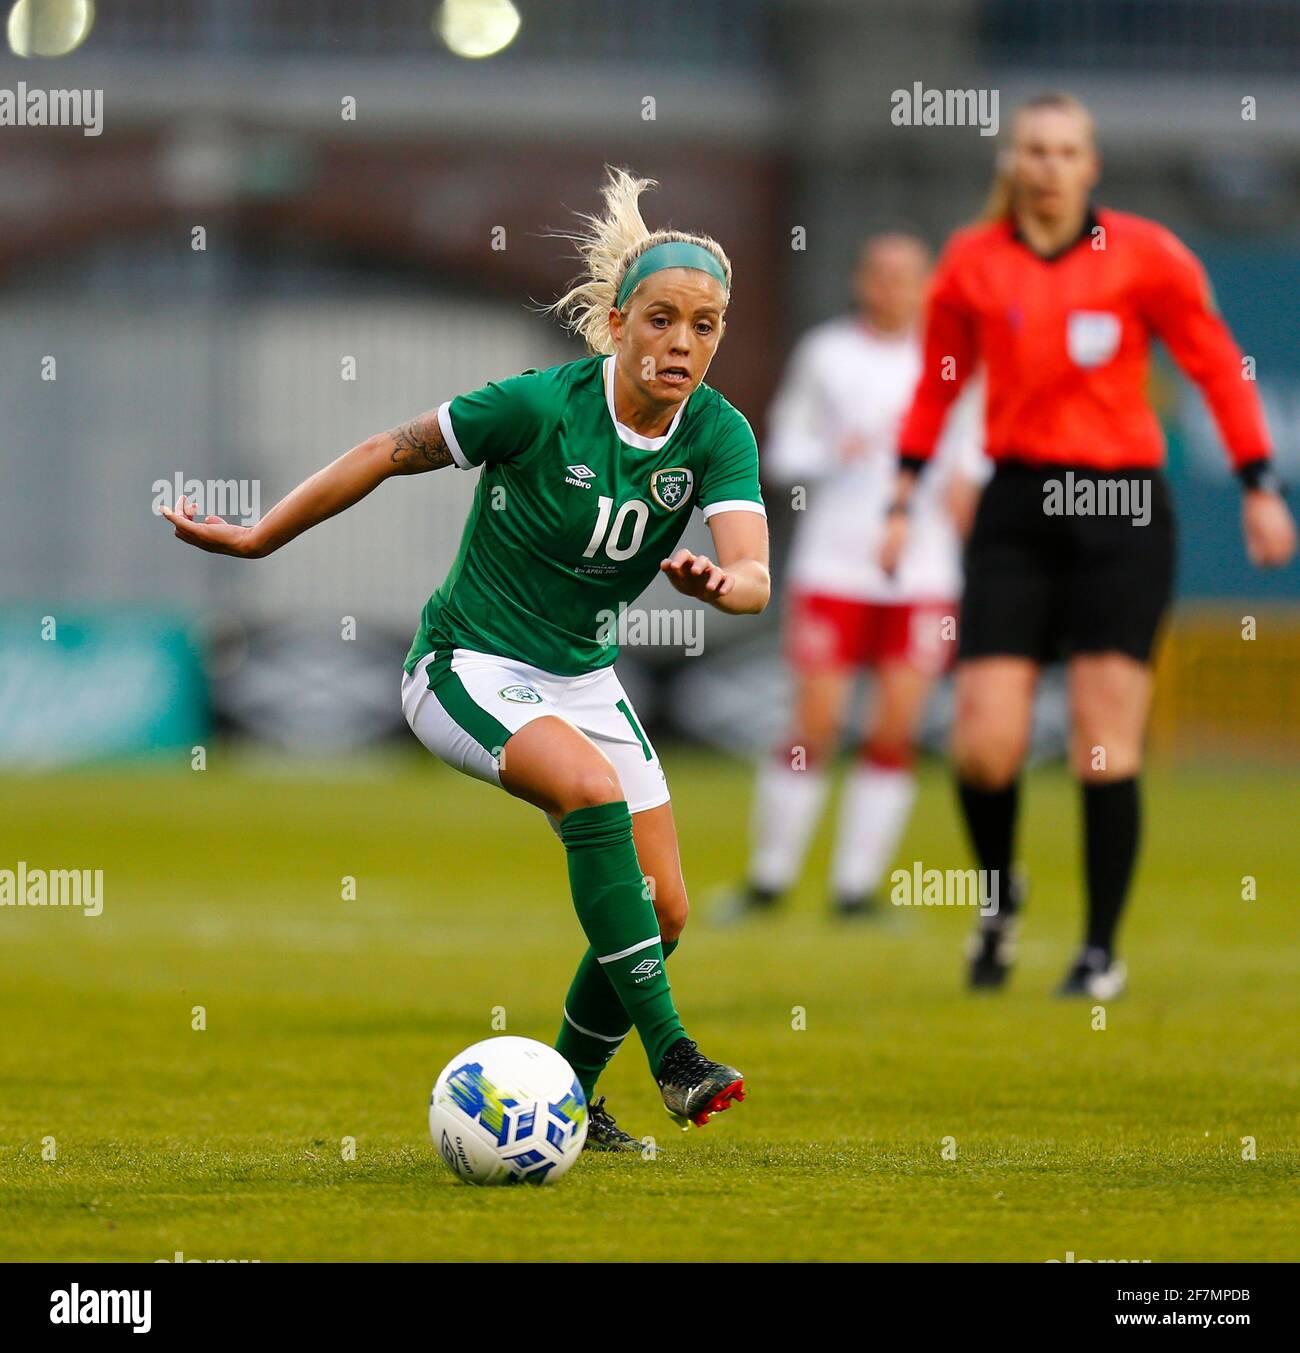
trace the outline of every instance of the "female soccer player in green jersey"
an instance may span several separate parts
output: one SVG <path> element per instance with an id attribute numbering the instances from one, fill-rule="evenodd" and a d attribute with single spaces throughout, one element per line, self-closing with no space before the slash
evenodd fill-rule
<path id="1" fill-rule="evenodd" d="M 725 329 L 732 266 L 712 238 L 646 227 L 637 200 L 650 183 L 612 170 L 604 187 L 604 214 L 586 218 L 579 242 L 585 276 L 553 307 L 594 356 L 494 382 L 356 446 L 300 485 L 250 529 L 209 517 L 199 522 L 185 497 L 166 516 L 179 538 L 210 552 L 260 559 L 361 499 L 387 478 L 449 467 L 481 472 L 456 561 L 424 611 L 404 669 L 402 697 L 406 720 L 427 748 L 454 768 L 505 789 L 548 813 L 565 847 L 574 905 L 589 944 L 568 992 L 557 1047 L 573 1066 L 590 1101 L 599 1073 L 634 1025 L 668 1110 L 685 1127 L 745 1097 L 741 1072 L 703 1056 L 684 1032 L 664 968 L 684 926 L 688 907 L 669 795 L 660 763 L 612 669 L 617 650 L 609 621 L 662 571 L 678 591 L 731 614 L 759 613 L 769 601 L 768 547 L 755 440 L 746 419 L 703 380 Z M 591 1102 L 589 1147 L 636 1150 L 635 1140 L 619 1129 L 601 1101 Z M 717 561 L 676 548 L 693 506 L 700 509 L 711 530 Z"/>

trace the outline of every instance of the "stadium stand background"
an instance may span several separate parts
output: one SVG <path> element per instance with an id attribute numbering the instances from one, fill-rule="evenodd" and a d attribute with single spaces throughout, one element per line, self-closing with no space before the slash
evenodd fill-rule
<path id="1" fill-rule="evenodd" d="M 5 127 L 0 142 L 0 381 L 5 522 L 0 537 L 0 760 L 21 765 L 183 742 L 214 713 L 218 727 L 305 752 L 402 735 L 395 674 L 421 604 L 452 558 L 472 481 L 449 473 L 386 488 L 351 514 L 254 569 L 180 550 L 149 512 L 158 479 L 257 479 L 264 509 L 303 476 L 365 435 L 489 378 L 578 353 L 537 311 L 571 272 L 563 244 L 544 235 L 592 203 L 605 161 L 662 179 L 651 219 L 701 226 L 725 241 L 737 268 L 736 302 L 713 380 L 761 430 L 787 351 L 806 326 L 841 310 L 856 241 L 875 228 L 915 228 L 935 243 L 978 211 L 991 171 L 993 142 L 969 128 L 897 128 L 889 118 L 891 92 L 912 86 L 999 89 L 1003 119 L 1024 93 L 1064 85 L 1095 108 L 1105 160 L 1102 202 L 1159 218 L 1201 251 L 1244 350 L 1255 357 L 1285 474 L 1300 480 L 1300 358 L 1293 341 L 1300 277 L 1300 6 L 1275 0 L 874 0 L 667 0 L 648 9 L 611 0 L 520 0 L 521 33 L 499 56 L 472 62 L 453 57 L 434 32 L 435 3 L 393 0 L 346 6 L 299 0 L 101 0 L 86 41 L 58 61 L 0 57 L 0 83 L 103 89 L 105 131 Z M 1162 661 L 1154 738 L 1162 753 L 1292 758 L 1300 747 L 1300 567 L 1266 577 L 1246 568 L 1239 538 L 1237 495 L 1197 396 L 1165 362 L 1155 377 L 1182 523 L 1180 603 Z M 782 717 L 775 615 L 734 625 L 706 615 L 704 656 L 631 648 L 620 669 L 652 730 L 757 750 Z M 95 737 L 116 708 L 171 667 L 123 664 L 129 632 L 143 654 L 159 625 L 200 672 L 174 685 L 193 717 L 178 724 L 143 710 L 135 744 Z M 48 615 L 85 644 L 64 662 L 30 638 Z M 1060 686 L 1050 682 L 1040 714 L 1040 749 L 1060 745 Z M 790 513 L 771 502 L 779 560 Z M 85 719 L 59 741 L 47 734 L 73 710 Z M 57 381 L 38 378 L 45 355 L 58 354 Z M 341 618 L 357 618 L 357 640 L 339 643 Z M 930 735 L 940 741 L 947 707 L 937 700 Z M 645 606 L 679 601 L 657 584 Z"/>

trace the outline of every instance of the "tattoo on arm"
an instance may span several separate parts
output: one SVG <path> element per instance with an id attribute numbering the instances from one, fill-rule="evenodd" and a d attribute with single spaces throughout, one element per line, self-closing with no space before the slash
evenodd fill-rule
<path id="1" fill-rule="evenodd" d="M 391 459 L 399 473 L 412 474 L 441 468 L 452 464 L 452 457 L 438 422 L 436 411 L 431 411 L 392 430 L 389 434 L 394 444 Z"/>

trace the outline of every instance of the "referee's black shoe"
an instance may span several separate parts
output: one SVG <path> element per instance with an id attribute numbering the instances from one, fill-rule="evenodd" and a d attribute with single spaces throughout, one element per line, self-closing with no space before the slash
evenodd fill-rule
<path id="1" fill-rule="evenodd" d="M 1121 961 L 1114 959 L 1107 950 L 1097 947 L 1085 947 L 1055 993 L 1059 997 L 1081 996 L 1099 1000 L 1114 999 L 1123 993 L 1127 984 L 1126 965 Z"/>
<path id="2" fill-rule="evenodd" d="M 1017 925 L 1014 917 L 986 918 L 971 937 L 968 946 L 968 987 L 973 990 L 997 990 L 1005 985 L 1014 959 Z"/>

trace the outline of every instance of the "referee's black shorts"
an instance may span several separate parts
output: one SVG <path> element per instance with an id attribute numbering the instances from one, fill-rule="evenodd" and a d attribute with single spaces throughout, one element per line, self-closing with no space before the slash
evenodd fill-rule
<path id="1" fill-rule="evenodd" d="M 1159 470 L 1099 470 L 1065 466 L 1046 467 L 1002 461 L 983 493 L 965 553 L 965 583 L 959 638 L 959 659 L 1017 655 L 1045 663 L 1083 654 L 1118 651 L 1146 664 L 1171 597 L 1174 577 L 1175 527 L 1166 482 Z"/>

